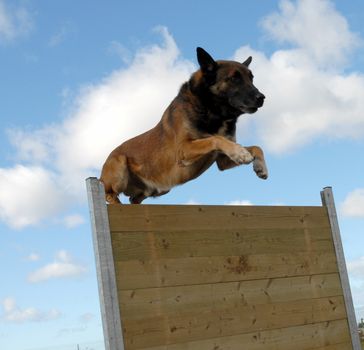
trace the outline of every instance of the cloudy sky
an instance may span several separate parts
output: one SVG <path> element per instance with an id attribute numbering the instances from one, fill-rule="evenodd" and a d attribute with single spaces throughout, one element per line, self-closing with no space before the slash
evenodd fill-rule
<path id="1" fill-rule="evenodd" d="M 364 316 L 364 33 L 364 4 L 361 0 L 341 1 L 318 0 L 244 1 L 146 1 L 66 1 L 0 0 L 0 131 L 0 277 L 0 343 L 3 350 L 74 350 L 76 344 L 98 350 L 103 349 L 101 325 L 93 254 L 84 180 L 90 176 L 97 176 L 106 157 L 117 144 L 155 125 L 180 86 L 196 68 L 195 47 L 202 46 L 216 59 L 244 60 L 251 54 L 256 86 L 266 95 L 266 104 L 257 114 L 240 117 L 237 140 L 244 145 L 259 144 L 265 149 L 270 175 L 267 181 L 257 179 L 249 165 L 221 173 L 212 168 L 198 179 L 174 190 L 166 196 L 144 203 L 164 203 L 321 205 L 319 191 L 325 186 L 333 186 L 358 320 Z"/>

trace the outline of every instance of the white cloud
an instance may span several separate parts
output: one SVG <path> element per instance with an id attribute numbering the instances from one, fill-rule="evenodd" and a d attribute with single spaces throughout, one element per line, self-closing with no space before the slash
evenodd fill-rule
<path id="1" fill-rule="evenodd" d="M 127 64 L 130 64 L 132 61 L 132 55 L 130 51 L 124 45 L 119 42 L 115 40 L 114 40 L 112 41 L 111 41 L 108 48 L 108 52 L 111 54 L 115 54 L 119 57 L 120 57 L 123 62 Z"/>
<path id="2" fill-rule="evenodd" d="M 54 34 L 50 37 L 48 44 L 51 47 L 55 47 L 59 45 L 65 40 L 71 29 L 69 23 L 68 25 L 64 25 Z"/>
<path id="3" fill-rule="evenodd" d="M 75 27 L 73 23 L 71 22 L 65 22 L 58 30 L 58 31 L 53 34 L 50 38 L 48 42 L 49 47 L 54 47 L 58 46 L 64 42 L 69 35 L 75 32 Z"/>
<path id="4" fill-rule="evenodd" d="M 281 43 L 288 43 L 303 50 L 299 54 L 308 55 L 317 63 L 326 67 L 331 64 L 335 65 L 340 64 L 346 61 L 347 57 L 358 44 L 359 39 L 357 35 L 349 30 L 348 24 L 346 20 L 335 8 L 333 3 L 328 0 L 299 0 L 295 2 L 286 0 L 282 0 L 279 4 L 280 11 L 270 14 L 262 20 L 262 25 L 270 36 Z"/>
<path id="5" fill-rule="evenodd" d="M 191 199 L 189 200 L 184 204 L 189 205 L 201 205 L 201 203 L 197 201 L 193 200 L 195 199 Z"/>
<path id="6" fill-rule="evenodd" d="M 13 30 L 13 25 L 10 16 L 6 7 L 3 1 L 0 1 L 0 33 L 2 38 L 7 38 L 11 36 L 14 29 Z"/>
<path id="7" fill-rule="evenodd" d="M 227 203 L 226 204 L 226 205 L 241 206 L 250 206 L 254 204 L 251 201 L 247 200 L 234 200 L 232 201 L 231 201 Z"/>
<path id="8" fill-rule="evenodd" d="M 161 30 L 164 42 L 161 46 L 156 45 L 140 50 L 128 67 L 114 72 L 97 85 L 85 87 L 78 98 L 74 111 L 64 123 L 61 129 L 59 140 L 56 145 L 57 164 L 67 179 L 77 187 L 80 180 L 84 178 L 90 174 L 90 169 L 99 169 L 112 149 L 127 139 L 145 131 L 154 126 L 160 119 L 164 110 L 176 94 L 182 82 L 186 80 L 193 69 L 191 63 L 180 58 L 178 49 L 173 39 L 165 28 Z"/>
<path id="9" fill-rule="evenodd" d="M 33 25 L 31 17 L 29 13 L 25 8 L 21 7 L 16 8 L 7 6 L 4 0 L 0 0 L 0 43 L 3 41 L 9 41 L 21 36 L 26 35 L 32 29 Z"/>
<path id="10" fill-rule="evenodd" d="M 255 204 L 249 200 L 235 200 L 225 203 L 225 205 L 242 206 L 254 206 Z M 272 203 L 269 205 L 276 206 L 284 206 L 285 204 L 281 202 L 274 202 L 276 203 Z"/>
<path id="11" fill-rule="evenodd" d="M 181 57 L 177 45 L 166 28 L 159 28 L 163 40 L 161 44 L 149 46 L 138 50 L 127 66 L 114 71 L 97 84 L 83 86 L 75 99 L 67 118 L 61 123 L 30 131 L 14 130 L 8 134 L 16 149 L 17 160 L 31 165 L 0 170 L 1 187 L 6 188 L 7 200 L 0 193 L 0 218 L 13 227 L 23 227 L 29 224 L 35 224 L 60 210 L 65 203 L 72 203 L 85 198 L 84 179 L 90 176 L 98 175 L 103 162 L 112 149 L 127 139 L 151 128 L 159 121 L 163 112 L 178 91 L 180 86 L 197 66 Z M 342 69 L 345 58 L 356 46 L 357 36 L 351 32 L 344 17 L 335 9 L 331 2 L 324 0 L 319 2 L 310 0 L 293 2 L 281 1 L 280 11 L 267 17 L 261 22 L 268 34 L 280 42 L 289 43 L 290 47 L 275 51 L 271 56 L 246 46 L 240 48 L 235 52 L 234 59 L 243 60 L 249 55 L 253 56 L 252 68 L 256 77 L 256 85 L 267 97 L 264 107 L 255 116 L 240 120 L 238 127 L 239 140 L 248 121 L 249 134 L 256 133 L 266 151 L 277 153 L 291 152 L 317 139 L 340 138 L 364 138 L 364 75 L 360 73 L 345 73 Z M 20 171 L 34 173 L 35 169 L 42 174 L 46 188 L 51 191 L 51 196 L 39 186 L 11 186 L 13 182 L 7 174 Z M 33 195 L 24 195 L 25 187 Z M 114 50 L 122 47 L 115 41 Z M 11 209 L 6 209 L 9 202 Z"/>
<path id="12" fill-rule="evenodd" d="M 364 218 L 364 188 L 358 188 L 347 195 L 345 199 L 341 205 L 341 211 L 342 215 L 349 217 L 353 217 Z"/>
<path id="13" fill-rule="evenodd" d="M 54 262 L 50 263 L 39 269 L 33 272 L 28 275 L 28 281 L 31 283 L 37 283 L 45 281 L 56 278 L 75 278 L 84 275 L 87 271 L 86 267 L 82 265 L 75 263 L 69 253 L 63 250 L 61 250 L 56 254 Z"/>
<path id="14" fill-rule="evenodd" d="M 16 149 L 16 160 L 30 162 L 40 164 L 43 162 L 51 160 L 53 145 L 57 136 L 56 128 L 51 126 L 40 129 L 27 132 L 23 130 L 17 129 L 8 130 L 7 134 L 11 143 Z"/>
<path id="15" fill-rule="evenodd" d="M 76 214 L 72 215 L 69 215 L 64 218 L 64 222 L 66 227 L 69 228 L 74 228 L 85 223 L 85 220 L 83 216 Z"/>
<path id="16" fill-rule="evenodd" d="M 16 306 L 15 299 L 13 298 L 7 298 L 3 300 L 3 307 L 5 312 L 7 313 L 11 312 L 14 308 L 15 310 L 15 304 Z"/>
<path id="17" fill-rule="evenodd" d="M 41 220 L 50 217 L 63 209 L 68 198 L 60 187 L 54 173 L 38 166 L 27 166 L 17 165 L 12 168 L 0 169 L 0 218 L 10 226 L 17 229 L 30 225 L 35 225 Z"/>
<path id="18" fill-rule="evenodd" d="M 32 322 L 42 322 L 54 320 L 59 318 L 62 314 L 56 309 L 52 309 L 46 312 L 38 310 L 37 308 L 31 307 L 26 308 L 22 309 L 18 307 L 14 298 L 9 297 L 4 299 L 2 303 L 4 311 L 4 319 L 9 322 L 19 323 Z"/>
<path id="19" fill-rule="evenodd" d="M 166 28 L 159 29 L 163 39 L 162 44 L 149 46 L 138 51 L 128 67 L 117 70 L 106 77 L 98 84 L 85 86 L 80 92 L 68 117 L 59 125 L 49 125 L 37 130 L 27 131 L 19 129 L 9 131 L 10 139 L 16 149 L 16 157 L 19 162 L 27 162 L 30 166 L 17 165 L 9 169 L 0 169 L 0 191 L 0 210 L 0 218 L 10 226 L 19 228 L 34 224 L 59 211 L 64 208 L 63 204 L 70 203 L 85 198 L 85 178 L 99 173 L 101 166 L 112 149 L 127 139 L 149 129 L 159 121 L 164 110 L 177 93 L 180 86 L 195 68 L 192 63 L 181 58 L 176 44 Z M 66 219 L 66 224 L 75 224 L 75 217 Z"/>
<path id="20" fill-rule="evenodd" d="M 32 262 L 39 261 L 40 259 L 40 255 L 36 253 L 32 253 L 25 259 L 28 261 Z"/>
<path id="21" fill-rule="evenodd" d="M 95 320 L 95 315 L 92 313 L 85 313 L 81 315 L 80 314 L 79 320 L 80 324 L 78 325 L 67 327 L 68 328 L 63 328 L 58 331 L 58 336 L 61 337 L 71 334 L 79 333 L 87 331 L 89 329 L 89 325 Z"/>
<path id="22" fill-rule="evenodd" d="M 270 57 L 247 46 L 242 47 L 236 51 L 234 58 L 241 61 L 249 55 L 253 56 L 252 68 L 256 77 L 256 85 L 266 96 L 266 103 L 254 119 L 256 131 L 266 149 L 275 153 L 288 153 L 317 139 L 340 138 L 364 138 L 364 75 L 358 72 L 346 73 L 342 70 L 341 63 L 349 52 L 354 48 L 357 41 L 356 35 L 350 32 L 344 17 L 338 13 L 329 1 L 316 1 L 308 0 L 295 2 L 281 1 L 280 12 L 267 17 L 263 22 L 264 28 L 277 39 L 291 43 L 293 47 L 275 51 Z"/>
<path id="23" fill-rule="evenodd" d="M 77 326 L 73 327 L 63 328 L 59 330 L 57 336 L 60 337 L 64 337 L 70 334 L 74 334 L 84 332 L 88 329 L 87 328 L 85 325 L 80 325 L 82 326 Z"/>
<path id="24" fill-rule="evenodd" d="M 95 319 L 95 315 L 92 313 L 88 313 L 90 312 L 86 313 L 85 313 L 80 316 L 80 321 L 83 323 L 89 323 Z"/>

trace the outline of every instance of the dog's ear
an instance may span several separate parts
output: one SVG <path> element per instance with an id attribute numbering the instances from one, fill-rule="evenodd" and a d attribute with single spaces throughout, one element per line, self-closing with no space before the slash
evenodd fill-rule
<path id="1" fill-rule="evenodd" d="M 211 73 L 215 72 L 217 68 L 217 64 L 210 54 L 200 47 L 197 47 L 196 52 L 197 50 L 197 56 L 198 62 L 203 73 Z"/>
<path id="2" fill-rule="evenodd" d="M 242 64 L 246 66 L 246 67 L 250 67 L 249 66 L 252 61 L 252 56 L 249 56 Z"/>

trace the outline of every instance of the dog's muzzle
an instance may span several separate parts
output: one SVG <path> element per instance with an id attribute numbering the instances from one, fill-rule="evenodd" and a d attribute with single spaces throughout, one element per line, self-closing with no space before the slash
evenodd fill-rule
<path id="1" fill-rule="evenodd" d="M 255 99 L 256 101 L 255 106 L 258 108 L 262 107 L 265 99 L 265 96 L 261 93 L 260 92 L 256 94 Z"/>
<path id="2" fill-rule="evenodd" d="M 258 109 L 258 108 L 262 107 L 264 103 L 265 97 L 262 93 L 259 92 L 250 97 L 249 102 L 242 104 L 238 106 L 239 110 L 243 113 L 250 113 L 248 114 L 255 113 Z"/>

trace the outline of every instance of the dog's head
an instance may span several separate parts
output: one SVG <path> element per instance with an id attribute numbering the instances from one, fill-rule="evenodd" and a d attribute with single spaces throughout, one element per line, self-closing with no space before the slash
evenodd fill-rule
<path id="1" fill-rule="evenodd" d="M 203 48 L 197 47 L 197 58 L 200 66 L 201 78 L 209 91 L 214 97 L 223 103 L 228 105 L 239 112 L 239 114 L 256 112 L 258 108 L 262 107 L 265 97 L 253 84 L 253 75 L 249 67 L 252 57 L 241 63 L 234 61 L 222 61 L 224 60 L 215 61 Z"/>

